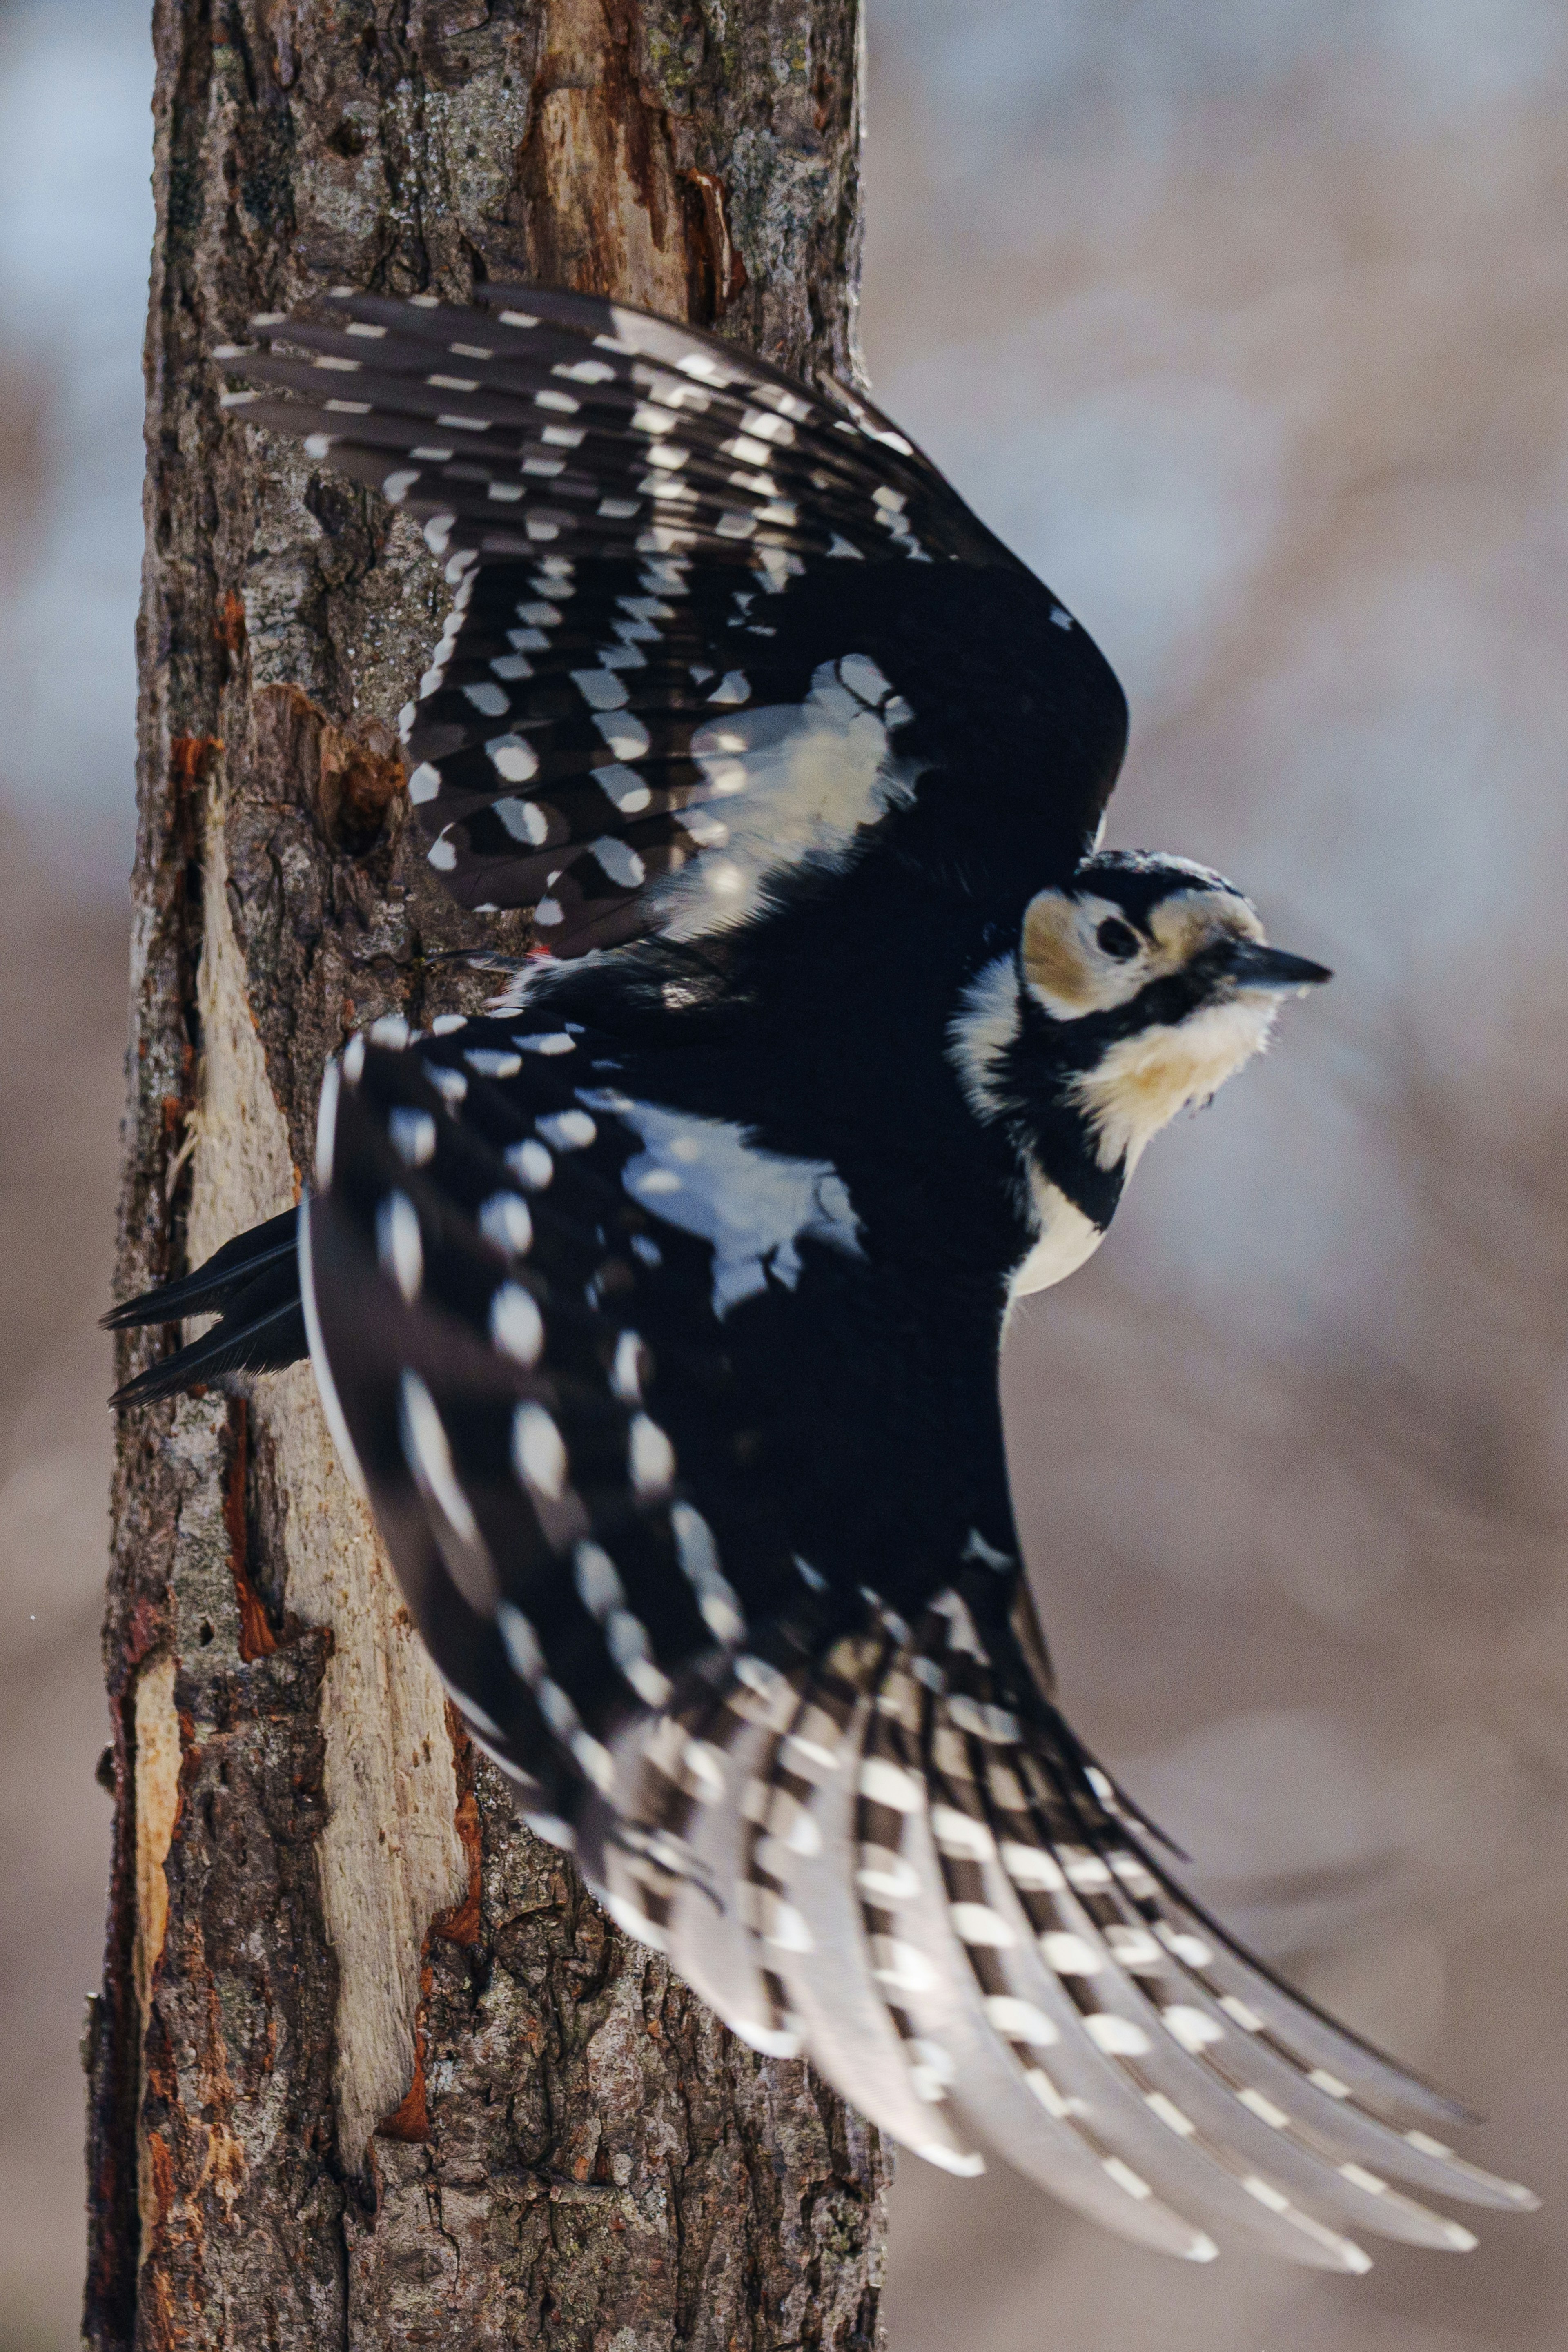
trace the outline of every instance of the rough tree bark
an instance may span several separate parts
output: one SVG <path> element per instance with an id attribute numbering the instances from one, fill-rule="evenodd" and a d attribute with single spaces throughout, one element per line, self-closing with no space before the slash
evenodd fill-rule
<path id="1" fill-rule="evenodd" d="M 106 1644 L 119 1804 L 105 1983 L 89 2031 L 91 2250 L 85 2331 L 91 2347 L 506 2346 L 613 2352 L 869 2347 L 878 2337 L 885 2178 L 876 2137 L 800 2065 L 765 2063 L 731 2041 L 654 1958 L 608 1925 L 563 1860 L 516 1826 L 500 1777 L 462 1739 L 412 1633 L 372 1530 L 337 1468 L 304 1367 L 236 1402 L 215 1392 L 122 1417 Z M 474 1008 L 488 984 L 432 958 L 495 930 L 447 905 L 411 843 L 393 718 L 422 667 L 447 594 L 408 522 L 223 414 L 214 347 L 242 336 L 246 318 L 339 282 L 464 298 L 478 279 L 538 276 L 709 321 L 805 370 L 854 370 L 858 82 L 854 0 L 156 0 L 156 246 L 148 342 L 147 560 L 141 631 L 141 814 L 121 1279 L 126 1292 L 170 1274 L 299 1195 L 323 1057 L 380 1012 Z"/>

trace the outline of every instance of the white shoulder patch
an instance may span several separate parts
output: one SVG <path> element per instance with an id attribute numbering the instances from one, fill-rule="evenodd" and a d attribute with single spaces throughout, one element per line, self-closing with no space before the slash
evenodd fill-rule
<path id="1" fill-rule="evenodd" d="M 889 756 L 889 732 L 912 714 L 872 660 L 861 654 L 821 665 L 805 702 L 727 712 L 692 737 L 691 751 L 713 791 L 704 814 L 721 819 L 728 839 L 721 844 L 714 825 L 701 857 L 657 890 L 666 933 L 684 940 L 733 926 L 758 911 L 770 882 L 811 858 L 835 865 L 845 858 L 860 830 L 913 797 L 918 771 Z"/>
<path id="2" fill-rule="evenodd" d="M 771 1276 L 793 1290 L 802 1272 L 798 1244 L 806 1237 L 856 1256 L 861 1255 L 859 1224 L 843 1180 L 828 1161 L 802 1160 L 757 1148 L 742 1127 L 612 1095 L 584 1092 L 579 1098 L 590 1108 L 610 1110 L 640 1136 L 645 1150 L 623 1170 L 625 1189 L 657 1218 L 713 1244 L 712 1305 L 718 1317 L 765 1288 Z"/>

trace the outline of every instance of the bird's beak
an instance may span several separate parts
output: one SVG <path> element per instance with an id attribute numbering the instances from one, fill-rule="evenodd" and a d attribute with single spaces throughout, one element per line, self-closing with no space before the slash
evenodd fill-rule
<path id="1" fill-rule="evenodd" d="M 1221 969 L 1227 979 L 1239 988 L 1296 994 L 1329 981 L 1333 976 L 1329 969 L 1310 961 L 1262 943 L 1238 939 L 1226 952 Z"/>

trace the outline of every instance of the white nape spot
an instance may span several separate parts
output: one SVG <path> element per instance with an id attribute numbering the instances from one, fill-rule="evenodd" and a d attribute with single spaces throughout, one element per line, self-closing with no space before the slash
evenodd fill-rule
<path id="1" fill-rule="evenodd" d="M 1140 2202 L 1152 2198 L 1152 2191 L 1149 2184 L 1119 2157 L 1111 2156 L 1102 2159 L 1102 2168 L 1108 2176 L 1131 2197 Z"/>
<path id="2" fill-rule="evenodd" d="M 587 1148 L 596 1140 L 597 1130 L 595 1121 L 585 1111 L 569 1109 L 557 1113 L 542 1116 L 535 1122 L 539 1133 L 550 1146 L 559 1151 Z"/>
<path id="3" fill-rule="evenodd" d="M 1048 2047 L 1059 2042 L 1060 2034 L 1057 2024 L 1033 2003 L 1013 1996 L 994 1995 L 986 1998 L 984 2005 L 987 2018 L 994 2029 L 1009 2040 L 1038 2047 Z"/>
<path id="4" fill-rule="evenodd" d="M 531 1688 L 544 1672 L 545 1661 L 534 1627 L 513 1602 L 502 1600 L 497 1607 L 496 1617 L 498 1630 L 513 1669 Z"/>
<path id="5" fill-rule="evenodd" d="M 411 801 L 416 804 L 427 803 L 437 795 L 441 788 L 441 777 L 438 770 L 429 762 L 421 762 L 411 773 L 408 782 L 408 794 Z"/>
<path id="6" fill-rule="evenodd" d="M 1125 1969 L 1139 1971 L 1160 1968 L 1163 1960 L 1160 1945 L 1146 1929 L 1125 1925 L 1111 1925 L 1103 1931 L 1113 1959 Z"/>
<path id="7" fill-rule="evenodd" d="M 641 1497 L 666 1493 L 675 1477 L 676 1460 L 673 1447 L 666 1433 L 645 1413 L 636 1414 L 628 1430 L 628 1467 L 633 1487 Z"/>
<path id="8" fill-rule="evenodd" d="M 744 1636 L 745 1623 L 738 1598 L 720 1569 L 717 1547 L 710 1529 L 697 1509 L 680 1501 L 670 1507 L 670 1522 L 682 1570 L 697 1595 L 700 1612 L 710 1632 L 722 1643 L 731 1646 Z"/>
<path id="9" fill-rule="evenodd" d="M 1219 2005 L 1232 2020 L 1247 2032 L 1255 2034 L 1265 2031 L 1265 2020 L 1235 1995 L 1225 1994 L 1220 1997 Z"/>
<path id="10" fill-rule="evenodd" d="M 516 1193 L 503 1191 L 494 1194 L 480 1206 L 477 1220 L 479 1232 L 489 1241 L 512 1255 L 523 1255 L 531 1248 L 533 1238 L 532 1222 L 526 1204 Z"/>
<path id="11" fill-rule="evenodd" d="M 1004 1865 L 1014 1884 L 1026 1891 L 1057 1893 L 1066 1890 L 1065 1876 L 1055 1858 L 1041 1849 L 1005 1840 L 1000 1849 Z"/>
<path id="12" fill-rule="evenodd" d="M 1240 2103 L 1272 2129 L 1283 2130 L 1289 2127 L 1291 2119 L 1288 2112 L 1279 2106 L 1260 2091 L 1249 2086 L 1241 2089 L 1237 2095 Z"/>
<path id="13" fill-rule="evenodd" d="M 373 1024 L 369 1033 L 371 1043 L 376 1046 L 401 1051 L 409 1042 L 410 1031 L 408 1023 L 403 1015 L 395 1013 L 382 1016 Z"/>
<path id="14" fill-rule="evenodd" d="M 635 761 L 646 755 L 651 747 L 651 738 L 646 726 L 632 713 L 622 711 L 595 713 L 594 723 L 617 761 Z"/>
<path id="15" fill-rule="evenodd" d="M 437 1149 L 437 1132 L 435 1118 L 426 1110 L 400 1106 L 390 1110 L 387 1122 L 389 1139 L 400 1158 L 410 1167 L 420 1167 L 432 1158 Z"/>
<path id="16" fill-rule="evenodd" d="M 1120 2056 L 1136 2056 L 1146 2053 L 1152 2047 L 1149 2034 L 1134 2021 L 1107 2012 L 1092 2012 L 1085 2015 L 1083 2021 L 1086 2032 L 1098 2047 L 1109 2054 Z"/>
<path id="17" fill-rule="evenodd" d="M 613 1393 L 624 1403 L 641 1403 L 647 1356 L 639 1336 L 633 1330 L 626 1329 L 618 1337 L 610 1373 L 610 1384 Z"/>
<path id="18" fill-rule="evenodd" d="M 531 780 L 538 772 L 539 761 L 537 753 L 531 744 L 513 733 L 489 740 L 485 747 L 487 755 L 501 778 L 510 782 L 522 782 Z"/>
<path id="19" fill-rule="evenodd" d="M 550 1185 L 553 1173 L 553 1161 L 545 1146 L 531 1138 L 508 1148 L 502 1155 L 508 1169 L 532 1191 L 540 1191 Z"/>
<path id="20" fill-rule="evenodd" d="M 521 1404 L 513 1418 L 512 1457 L 516 1471 L 524 1483 L 549 1499 L 559 1500 L 564 1489 L 567 1469 L 567 1455 L 564 1443 L 553 1419 L 544 1406 L 532 1402 Z"/>
<path id="21" fill-rule="evenodd" d="M 658 1213 L 667 1221 L 712 1244 L 713 1311 L 721 1318 L 744 1298 L 765 1291 L 771 1280 L 794 1290 L 803 1271 L 799 1244 L 809 1239 L 852 1255 L 860 1255 L 859 1223 L 843 1181 L 829 1162 L 798 1160 L 759 1149 L 738 1125 L 672 1111 L 655 1104 L 617 1101 L 616 1114 L 639 1135 L 645 1150 L 624 1168 L 622 1181 L 636 1199 L 668 1195 Z M 608 1108 L 601 1095 L 584 1098 Z"/>
<path id="22" fill-rule="evenodd" d="M 749 700 L 751 693 L 750 683 L 743 672 L 731 670 L 725 674 L 719 686 L 713 688 L 707 698 L 710 703 L 722 705 L 740 705 Z"/>
<path id="23" fill-rule="evenodd" d="M 1178 2004 L 1162 2010 L 1163 2021 L 1168 2030 L 1183 2047 L 1194 2053 L 1224 2039 L 1224 2028 L 1205 2011 L 1194 2007 Z"/>
<path id="24" fill-rule="evenodd" d="M 885 1759 L 873 1757 L 862 1759 L 858 1779 L 859 1794 L 869 1801 L 906 1815 L 919 1812 L 924 1807 L 924 1789 L 921 1780 Z"/>
<path id="25" fill-rule="evenodd" d="M 575 1041 L 564 1031 L 559 1032 L 514 1035 L 513 1043 L 526 1052 L 547 1056 L 558 1056 L 575 1050 Z"/>
<path id="26" fill-rule="evenodd" d="M 521 1055 L 491 1048 L 469 1048 L 464 1056 L 471 1069 L 479 1076 L 496 1080 L 508 1079 L 519 1074 L 522 1066 Z"/>
<path id="27" fill-rule="evenodd" d="M 504 716 L 510 709 L 510 699 L 499 686 L 483 680 L 465 684 L 460 690 L 472 706 L 483 715 L 493 717 Z"/>
<path id="28" fill-rule="evenodd" d="M 1015 1929 L 1002 1916 L 984 1904 L 970 1902 L 953 1902 L 948 1906 L 949 1916 L 959 1937 L 967 1946 L 984 1948 L 1008 1948 L 1017 1942 Z"/>
<path id="29" fill-rule="evenodd" d="M 390 1194 L 376 1211 L 376 1233 L 378 1257 L 382 1269 L 393 1277 L 405 1303 L 412 1304 L 418 1296 L 424 1275 L 422 1240 L 417 1214 L 411 1202 L 402 1193 Z"/>
<path id="30" fill-rule="evenodd" d="M 1152 2111 L 1171 2131 L 1184 2138 L 1194 2137 L 1196 2127 L 1190 2117 L 1164 2094 L 1156 2091 L 1144 2094 L 1145 2101 Z"/>
<path id="31" fill-rule="evenodd" d="M 1079 1935 L 1068 1931 L 1047 1930 L 1040 1935 L 1038 1941 L 1043 1955 L 1048 1966 L 1058 1974 L 1090 1978 L 1100 1973 L 1105 1966 L 1105 1956 Z"/>
<path id="32" fill-rule="evenodd" d="M 457 864 L 457 847 L 445 831 L 431 845 L 427 853 L 427 862 L 440 872 L 453 871 Z"/>
<path id="33" fill-rule="evenodd" d="M 632 768 L 616 762 L 592 770 L 592 779 L 623 814 L 634 814 L 646 809 L 651 804 L 652 792 Z"/>
<path id="34" fill-rule="evenodd" d="M 494 814 L 508 834 L 515 840 L 535 847 L 543 846 L 548 839 L 549 823 L 546 814 L 537 803 L 506 796 L 492 803 Z"/>
<path id="35" fill-rule="evenodd" d="M 495 1348 L 528 1369 L 535 1365 L 542 1350 L 544 1339 L 543 1321 L 534 1297 L 519 1285 L 509 1283 L 499 1287 L 490 1301 L 489 1333 Z"/>
<path id="36" fill-rule="evenodd" d="M 563 909 L 554 898 L 547 896 L 537 902 L 534 910 L 535 926 L 552 928 L 563 922 L 564 919 Z"/>

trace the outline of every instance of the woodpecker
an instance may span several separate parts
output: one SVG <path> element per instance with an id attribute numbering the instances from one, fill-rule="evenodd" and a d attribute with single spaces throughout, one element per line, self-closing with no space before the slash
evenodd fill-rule
<path id="1" fill-rule="evenodd" d="M 327 1067 L 312 1192 L 187 1276 L 114 1310 L 119 1328 L 216 1314 L 218 1321 L 118 1392 L 122 1406 L 309 1355 L 344 1468 L 367 1496 L 420 1633 L 476 1740 L 510 1779 L 525 1820 L 575 1857 L 605 1906 L 761 2052 L 799 2053 L 894 2138 L 960 2175 L 994 2157 L 1131 2241 L 1197 2262 L 1241 2236 L 1329 2270 L 1364 2271 L 1362 2231 L 1455 2251 L 1475 2240 L 1412 2191 L 1515 2209 L 1534 2199 L 1463 2161 L 1436 2135 L 1466 2112 L 1320 2014 L 1194 1907 L 1142 1814 L 1078 1741 L 1059 1708 L 1009 1499 L 996 1365 L 1009 1310 L 1086 1262 L 1150 1138 L 1262 1049 L 1283 1000 L 1328 980 L 1323 967 L 1270 945 L 1249 900 L 1205 866 L 1097 845 L 1128 728 L 1118 681 L 1081 626 L 857 390 L 805 384 L 713 338 L 605 300 L 520 286 L 483 289 L 482 309 L 340 291 L 220 351 L 236 416 L 408 509 L 446 565 L 453 610 L 402 721 L 411 803 L 436 873 L 469 909 L 531 908 L 537 948 L 479 1018 L 381 1019 Z"/>

